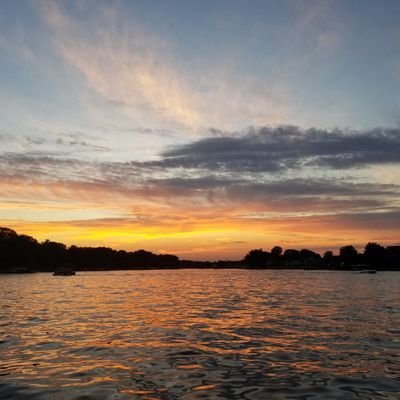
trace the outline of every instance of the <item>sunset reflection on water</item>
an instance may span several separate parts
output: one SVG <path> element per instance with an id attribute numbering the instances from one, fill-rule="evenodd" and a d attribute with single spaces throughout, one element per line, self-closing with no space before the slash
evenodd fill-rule
<path id="1" fill-rule="evenodd" d="M 375 275 L 362 275 L 349 272 L 211 270 L 175 270 L 169 271 L 96 272 L 79 273 L 73 277 L 54 277 L 49 274 L 17 275 L 0 276 L 2 283 L 0 325 L 0 398 L 5 399 L 206 399 L 267 399 L 303 398 L 344 399 L 397 399 L 400 391 L 400 317 L 399 274 L 386 272 Z"/>

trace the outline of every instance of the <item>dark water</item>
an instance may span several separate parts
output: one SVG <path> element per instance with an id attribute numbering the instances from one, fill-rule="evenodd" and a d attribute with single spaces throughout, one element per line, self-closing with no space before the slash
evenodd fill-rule
<path id="1" fill-rule="evenodd" d="M 245 399 L 400 399 L 400 273 L 385 272 L 374 275 L 338 272 L 210 270 L 181 270 L 177 271 L 151 271 L 80 273 L 73 277 L 54 277 L 49 274 L 17 275 L 0 276 L 0 399 Z"/>

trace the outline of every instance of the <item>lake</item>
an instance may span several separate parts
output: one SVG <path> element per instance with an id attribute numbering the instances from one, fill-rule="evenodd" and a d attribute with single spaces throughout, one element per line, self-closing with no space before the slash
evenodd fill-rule
<path id="1" fill-rule="evenodd" d="M 0 275 L 0 399 L 145 399 L 149 400 L 198 399 L 400 399 L 400 272 L 380 272 L 374 275 L 345 272 L 268 270 L 209 270 L 79 272 L 73 277 L 55 277 L 49 274 Z"/>

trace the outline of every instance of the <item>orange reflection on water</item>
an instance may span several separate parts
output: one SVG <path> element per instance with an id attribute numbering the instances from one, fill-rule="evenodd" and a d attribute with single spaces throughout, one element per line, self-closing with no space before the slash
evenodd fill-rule
<path id="1" fill-rule="evenodd" d="M 311 395 L 316 382 L 325 381 L 328 395 L 340 396 L 343 385 L 337 380 L 342 376 L 354 377 L 349 384 L 356 392 L 364 390 L 368 385 L 389 395 L 399 373 L 396 365 L 400 302 L 397 292 L 400 277 L 392 273 L 380 273 L 375 276 L 338 272 L 213 270 L 179 270 L 175 271 L 150 271 L 79 273 L 73 277 L 53 277 L 49 274 L 0 277 L 4 288 L 0 301 L 3 336 L 0 359 L 5 380 L 18 388 L 26 385 L 42 393 L 60 388 L 74 398 L 76 390 L 83 390 L 94 399 L 113 395 L 141 398 L 190 397 L 196 392 L 215 393 L 223 398 L 239 396 L 245 388 L 257 388 L 257 396 L 268 390 L 283 390 L 282 396 L 286 395 L 285 388 L 301 387 Z M 0 399 L 4 392 L 12 388 L 0 386 Z M 15 393 L 7 392 L 8 398 L 15 398 Z M 364 375 L 369 383 L 359 381 Z"/>

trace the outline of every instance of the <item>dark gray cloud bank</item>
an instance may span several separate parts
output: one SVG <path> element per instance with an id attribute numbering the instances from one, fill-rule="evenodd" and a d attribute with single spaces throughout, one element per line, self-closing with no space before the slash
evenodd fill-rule
<path id="1" fill-rule="evenodd" d="M 345 169 L 379 164 L 400 163 L 400 129 L 387 129 L 379 128 L 367 131 L 344 131 L 338 130 L 330 131 L 314 128 L 305 130 L 292 126 L 284 126 L 275 128 L 265 127 L 257 129 L 250 129 L 248 133 L 238 136 L 213 137 L 199 140 L 184 146 L 176 147 L 164 152 L 158 165 L 173 168 L 202 168 L 214 170 L 218 169 L 234 171 L 263 172 L 273 172 L 309 166 L 337 169 Z"/>

